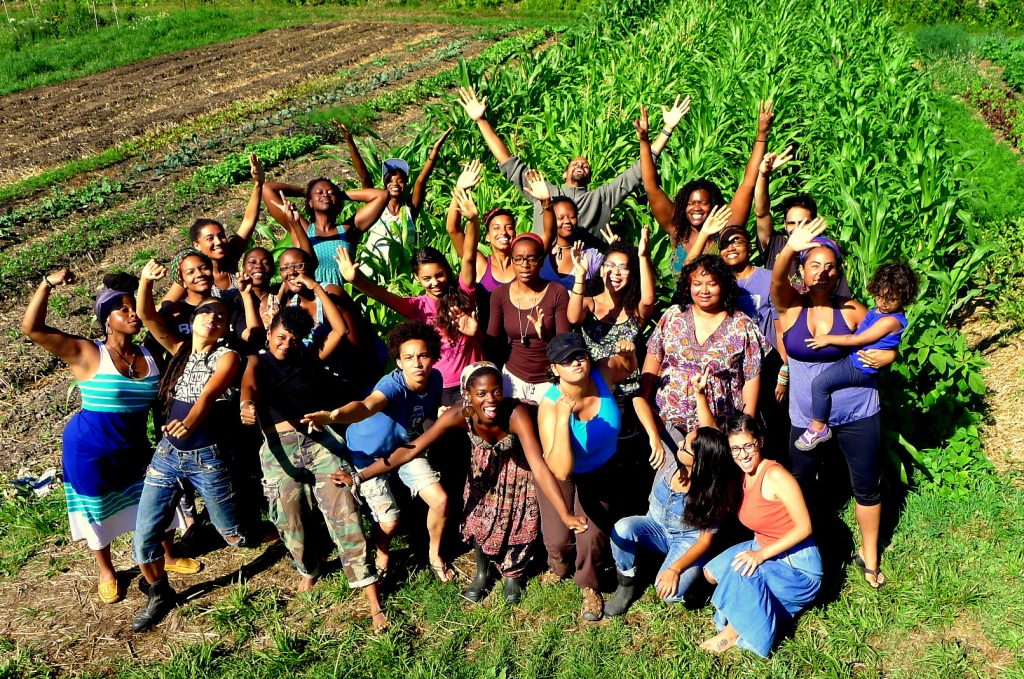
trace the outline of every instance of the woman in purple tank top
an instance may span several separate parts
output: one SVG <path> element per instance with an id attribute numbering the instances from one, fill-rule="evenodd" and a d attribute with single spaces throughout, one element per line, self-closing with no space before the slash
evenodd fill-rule
<path id="1" fill-rule="evenodd" d="M 825 222 L 819 218 L 795 228 L 775 263 L 772 275 L 771 296 L 779 314 L 790 367 L 790 467 L 812 504 L 815 496 L 814 484 L 820 464 L 837 445 L 848 463 L 855 504 L 855 512 L 861 535 L 861 547 L 854 557 L 869 584 L 876 589 L 886 583 L 879 567 L 878 539 L 881 511 L 880 474 L 880 425 L 878 391 L 867 387 L 854 387 L 837 390 L 833 395 L 831 421 L 835 421 L 832 440 L 806 453 L 793 444 L 811 422 L 811 381 L 835 362 L 848 357 L 848 350 L 835 345 L 813 350 L 806 341 L 813 336 L 853 333 L 867 315 L 867 308 L 857 301 L 833 295 L 840 270 L 840 251 L 835 242 L 819 235 L 825 230 Z M 893 363 L 896 352 L 873 350 L 858 353 L 865 364 L 877 368 Z M 799 273 L 808 292 L 802 294 L 791 285 L 788 276 L 792 262 L 799 252 Z"/>

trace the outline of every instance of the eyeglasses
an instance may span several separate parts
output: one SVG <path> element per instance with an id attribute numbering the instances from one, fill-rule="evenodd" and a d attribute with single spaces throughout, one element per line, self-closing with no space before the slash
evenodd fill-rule
<path id="1" fill-rule="evenodd" d="M 298 263 L 296 264 L 284 265 L 280 267 L 281 273 L 293 271 L 301 272 L 306 269 L 306 263 Z"/>
<path id="2" fill-rule="evenodd" d="M 590 360 L 590 356 L 586 354 L 578 354 L 564 361 L 557 364 L 566 367 L 572 366 L 578 362 L 582 363 Z"/>
<path id="3" fill-rule="evenodd" d="M 627 273 L 629 270 L 629 264 L 614 264 L 606 263 L 605 266 L 609 271 L 613 271 L 619 273 Z"/>
<path id="4" fill-rule="evenodd" d="M 760 445 L 757 441 L 752 441 L 740 446 L 731 446 L 730 448 L 733 458 L 739 457 L 742 454 L 751 454 L 757 451 Z"/>
<path id="5" fill-rule="evenodd" d="M 532 255 L 530 256 L 513 256 L 512 259 L 513 264 L 519 265 L 528 264 L 535 265 L 540 262 L 542 258 L 541 256 Z"/>

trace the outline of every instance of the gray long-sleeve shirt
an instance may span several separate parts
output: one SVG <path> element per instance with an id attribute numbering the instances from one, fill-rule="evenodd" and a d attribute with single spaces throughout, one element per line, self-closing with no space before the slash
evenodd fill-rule
<path id="1" fill-rule="evenodd" d="M 564 196 L 573 200 L 578 208 L 578 227 L 588 231 L 596 237 L 600 238 L 600 230 L 609 223 L 611 211 L 642 184 L 640 164 L 638 160 L 637 162 L 613 180 L 593 190 L 585 187 L 557 186 L 547 182 L 552 197 Z M 540 203 L 532 198 L 524 189 L 527 184 L 524 175 L 528 168 L 519 157 L 513 155 L 498 166 L 503 175 L 518 188 L 523 196 L 534 203 L 534 231 L 540 233 L 543 229 L 543 213 Z"/>

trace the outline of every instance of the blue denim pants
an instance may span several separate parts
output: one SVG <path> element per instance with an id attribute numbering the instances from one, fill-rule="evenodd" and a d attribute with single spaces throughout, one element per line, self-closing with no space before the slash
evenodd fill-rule
<path id="1" fill-rule="evenodd" d="M 795 615 L 812 603 L 820 588 L 822 569 L 820 555 L 813 539 L 809 537 L 790 549 L 765 561 L 750 576 L 743 576 L 733 568 L 732 561 L 738 553 L 748 550 L 756 551 L 761 548 L 755 540 L 737 544 L 713 558 L 706 568 L 718 583 L 711 600 L 716 609 L 714 620 L 719 631 L 729 623 L 739 634 L 738 645 L 764 657 L 769 657 L 781 626 L 790 622 Z"/>
<path id="2" fill-rule="evenodd" d="M 164 551 L 161 543 L 172 520 L 182 492 L 179 480 L 186 479 L 197 490 L 204 500 L 214 525 L 230 546 L 243 546 L 246 541 L 240 527 L 237 499 L 231 483 L 229 470 L 217 445 L 191 450 L 179 450 L 164 438 L 158 445 L 148 468 L 139 505 L 134 540 L 134 558 L 139 563 L 151 563 L 162 558 Z"/>
<path id="3" fill-rule="evenodd" d="M 651 516 L 629 516 L 616 522 L 611 537 L 611 547 L 616 566 L 619 572 L 631 578 L 635 575 L 635 562 L 638 549 L 666 555 L 658 571 L 658 575 L 674 563 L 694 545 L 700 535 L 700 531 L 682 531 L 670 534 L 663 524 Z M 684 600 L 686 592 L 701 574 L 706 558 L 702 558 L 680 573 L 677 590 L 673 595 L 662 599 L 667 603 L 677 603 Z"/>

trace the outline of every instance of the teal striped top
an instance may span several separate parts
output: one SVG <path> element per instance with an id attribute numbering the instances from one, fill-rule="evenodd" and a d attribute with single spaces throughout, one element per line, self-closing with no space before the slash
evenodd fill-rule
<path id="1" fill-rule="evenodd" d="M 97 342 L 100 355 L 100 364 L 94 378 L 77 383 L 82 396 L 82 406 L 84 410 L 103 412 L 141 412 L 150 408 L 156 399 L 159 391 L 160 372 L 153 358 L 144 347 L 137 347 L 145 358 L 148 369 L 146 377 L 131 379 L 123 376 L 115 367 L 110 353 L 102 342 Z"/>

